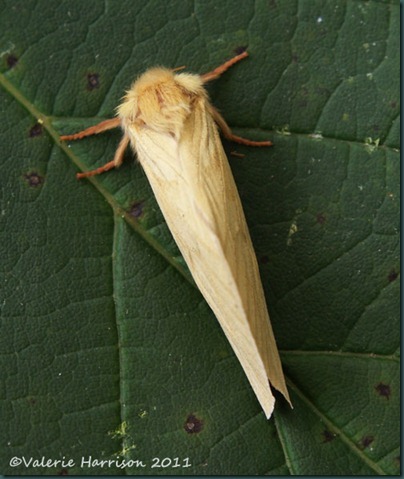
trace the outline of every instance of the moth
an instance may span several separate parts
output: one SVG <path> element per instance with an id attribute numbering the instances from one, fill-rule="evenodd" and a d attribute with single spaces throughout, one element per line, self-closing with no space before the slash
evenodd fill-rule
<path id="1" fill-rule="evenodd" d="M 123 160 L 125 148 L 130 144 L 145 172 L 169 228 L 199 289 L 216 316 L 253 389 L 268 420 L 273 412 L 275 401 L 270 385 L 277 390 L 290 402 L 279 355 L 269 317 L 257 262 L 236 185 L 219 136 L 219 128 L 226 139 L 250 146 L 271 146 L 271 141 L 256 142 L 234 135 L 222 116 L 210 103 L 204 84 L 217 78 L 233 65 L 249 55 L 244 51 L 203 76 L 158 67 L 146 71 L 131 86 L 117 110 L 117 116 L 75 134 L 61 136 L 61 140 L 69 141 L 100 133 L 116 127 L 122 127 L 123 135 L 112 161 L 92 171 L 77 174 L 78 178 L 90 177 L 120 166 Z"/>

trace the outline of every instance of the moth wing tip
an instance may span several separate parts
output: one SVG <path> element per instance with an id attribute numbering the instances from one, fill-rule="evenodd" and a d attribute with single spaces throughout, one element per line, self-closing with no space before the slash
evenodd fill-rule
<path id="1" fill-rule="evenodd" d="M 270 394 L 266 394 L 266 397 L 262 397 L 259 400 L 260 403 L 264 413 L 268 421 L 271 417 L 275 406 L 275 398 L 272 393 L 271 391 Z"/>
<path id="2" fill-rule="evenodd" d="M 271 417 L 274 409 L 275 401 L 274 399 L 271 403 L 264 406 L 263 407 L 265 415 L 268 421 Z"/>

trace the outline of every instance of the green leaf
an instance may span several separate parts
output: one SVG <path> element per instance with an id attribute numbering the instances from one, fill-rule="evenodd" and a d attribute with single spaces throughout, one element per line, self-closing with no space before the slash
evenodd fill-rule
<path id="1" fill-rule="evenodd" d="M 0 471 L 4 474 L 33 474 L 338 475 L 399 474 L 399 5 L 398 1 L 231 0 L 179 1 L 5 0 L 0 4 L 1 212 L 1 440 Z M 120 137 L 118 130 L 65 145 L 57 138 L 112 116 L 124 92 L 138 74 L 153 65 L 186 66 L 191 71 L 203 73 L 219 65 L 243 45 L 251 55 L 208 87 L 212 100 L 237 133 L 255 139 L 272 139 L 275 147 L 255 149 L 225 143 L 260 264 L 263 284 L 294 407 L 290 409 L 279 396 L 273 418 L 267 421 L 217 321 L 193 283 L 164 222 L 147 181 L 130 150 L 121 169 L 78 183 L 74 174 L 110 162 Z M 229 155 L 234 149 L 245 158 Z"/>

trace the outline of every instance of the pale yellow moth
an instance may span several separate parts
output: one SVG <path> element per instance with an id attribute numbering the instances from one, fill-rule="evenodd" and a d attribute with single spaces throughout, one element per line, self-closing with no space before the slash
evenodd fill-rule
<path id="1" fill-rule="evenodd" d="M 204 83 L 217 78 L 231 66 L 249 55 L 243 52 L 203 76 L 162 68 L 154 68 L 147 71 L 134 82 L 118 109 L 118 116 L 75 134 L 62 136 L 61 140 L 75 140 L 119 126 L 123 128 L 123 136 L 112 161 L 95 170 L 76 175 L 81 178 L 95 175 L 121 165 L 125 149 L 131 144 L 146 174 L 170 230 L 203 296 L 215 314 L 237 357 L 267 417 L 271 416 L 275 403 L 270 384 L 290 402 L 279 356 L 267 309 L 257 263 L 238 192 L 218 132 L 218 126 L 226 138 L 244 144 L 254 146 L 270 146 L 271 142 L 255 142 L 234 135 L 218 111 L 210 104 Z"/>

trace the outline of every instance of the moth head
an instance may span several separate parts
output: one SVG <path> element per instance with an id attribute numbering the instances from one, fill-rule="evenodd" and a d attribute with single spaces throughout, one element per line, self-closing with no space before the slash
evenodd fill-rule
<path id="1" fill-rule="evenodd" d="M 175 74 L 172 70 L 162 68 L 154 68 L 147 71 L 138 78 L 126 94 L 122 103 L 118 108 L 118 113 L 124 127 L 150 128 L 161 133 L 165 133 L 178 137 L 186 119 L 192 111 L 193 105 L 198 98 L 206 98 L 206 92 L 203 86 L 201 76 L 184 73 Z"/>

